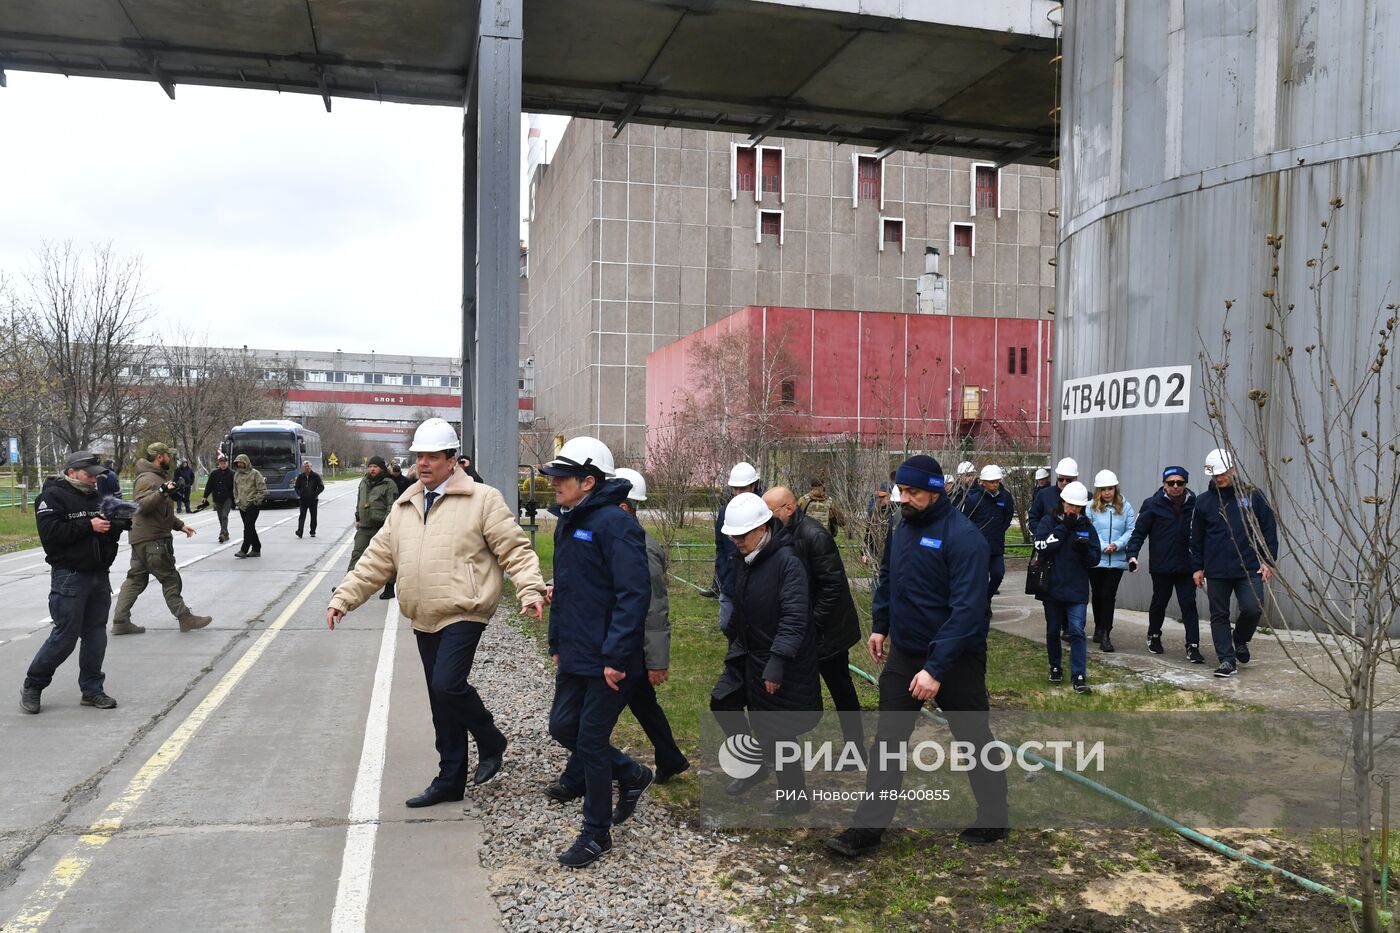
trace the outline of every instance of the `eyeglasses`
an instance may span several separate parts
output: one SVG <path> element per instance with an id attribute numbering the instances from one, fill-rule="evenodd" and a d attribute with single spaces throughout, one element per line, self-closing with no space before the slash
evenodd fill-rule
<path id="1" fill-rule="evenodd" d="M 1185 481 L 1175 480 L 1170 481 L 1166 481 L 1164 485 L 1171 487 L 1183 487 L 1186 485 Z"/>
<path id="2" fill-rule="evenodd" d="M 1070 477 L 1057 477 L 1057 484 L 1062 485 L 1066 484 L 1072 481 Z"/>

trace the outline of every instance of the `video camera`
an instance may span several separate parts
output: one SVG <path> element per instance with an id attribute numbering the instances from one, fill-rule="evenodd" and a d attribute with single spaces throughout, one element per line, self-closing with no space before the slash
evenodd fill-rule
<path id="1" fill-rule="evenodd" d="M 136 503 L 122 499 L 118 496 L 109 494 L 103 497 L 100 508 L 101 514 L 112 526 L 112 530 L 119 532 L 130 531 L 135 514 L 139 507 Z"/>

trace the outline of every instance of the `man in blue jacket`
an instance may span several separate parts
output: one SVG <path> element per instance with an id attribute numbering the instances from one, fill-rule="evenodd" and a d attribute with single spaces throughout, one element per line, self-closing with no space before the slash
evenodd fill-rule
<path id="1" fill-rule="evenodd" d="M 612 452 L 596 438 L 580 437 L 569 440 L 541 471 L 549 476 L 555 492 L 554 579 L 548 635 L 550 652 L 557 666 L 556 693 L 549 721 L 550 734 L 576 758 L 572 770 L 582 772 L 584 784 L 583 827 L 575 843 L 558 858 L 564 867 L 584 867 L 612 848 L 611 826 L 629 819 L 644 791 L 654 781 L 654 773 L 612 746 L 610 739 L 618 717 L 646 672 L 643 653 L 645 625 L 652 589 L 643 531 L 639 523 L 620 507 L 632 484 L 615 476 Z M 615 808 L 611 789 L 615 779 L 620 787 Z"/>
<path id="2" fill-rule="evenodd" d="M 893 819 L 904 772 L 898 766 L 898 747 L 910 739 L 922 706 L 930 700 L 948 714 L 953 739 L 974 744 L 979 764 L 969 774 L 978 809 L 976 824 L 960 833 L 962 840 L 971 844 L 992 843 L 1008 836 L 1007 785 L 1006 773 L 985 768 L 986 745 L 994 741 L 989 722 L 986 674 L 988 621 L 986 612 L 989 548 L 981 533 L 946 499 L 942 466 L 932 456 L 915 455 L 897 469 L 903 519 L 885 547 L 873 603 L 873 632 L 867 644 L 871 660 L 885 665 L 879 679 L 879 719 L 865 796 L 855 813 L 855 826 L 824 842 L 830 850 L 850 858 L 874 850 Z"/>
<path id="3" fill-rule="evenodd" d="M 733 561 L 738 552 L 732 540 L 721 532 L 728 507 L 728 502 L 718 512 L 714 527 L 716 553 L 714 574 L 717 585 L 717 593 L 720 604 L 719 627 L 722 632 L 728 631 L 730 616 L 733 610 L 733 603 L 735 572 Z M 746 492 L 762 495 L 760 476 L 756 468 L 747 462 L 740 462 L 731 469 L 728 479 L 728 484 L 732 498 Z"/>
<path id="4" fill-rule="evenodd" d="M 1164 653 L 1161 636 L 1167 605 L 1175 591 L 1185 631 L 1187 658 L 1191 663 L 1205 663 L 1199 648 L 1199 621 L 1190 553 L 1190 534 L 1196 496 L 1188 487 L 1189 472 L 1181 466 L 1167 466 L 1162 475 L 1163 487 L 1141 504 L 1132 536 L 1125 548 L 1130 574 L 1138 571 L 1138 555 L 1144 543 L 1149 543 L 1150 568 L 1153 590 L 1149 608 L 1148 649 L 1152 654 Z"/>
<path id="5" fill-rule="evenodd" d="M 1013 495 L 1003 485 L 1004 471 L 994 463 L 983 467 L 979 476 L 979 484 L 969 489 L 960 509 L 983 535 L 989 546 L 989 576 L 987 590 L 987 615 L 990 623 L 992 610 L 991 599 L 998 591 L 1005 574 L 1004 554 L 1006 533 L 1017 511 Z"/>
<path id="6" fill-rule="evenodd" d="M 1079 479 L 1079 467 L 1074 459 L 1066 457 L 1061 459 L 1055 466 L 1055 483 L 1037 487 L 1033 495 L 1027 518 L 1032 534 L 1046 516 L 1054 512 L 1060 500 L 1061 491 L 1069 483 Z"/>
<path id="7" fill-rule="evenodd" d="M 1214 483 L 1197 498 L 1192 521 L 1190 552 L 1195 586 L 1207 588 L 1212 637 L 1219 665 L 1214 676 L 1227 679 L 1251 659 L 1248 645 L 1263 614 L 1264 585 L 1271 578 L 1278 551 L 1275 515 L 1261 491 L 1238 485 L 1232 456 L 1225 449 L 1214 449 L 1206 458 L 1205 471 Z M 1237 601 L 1239 610 L 1232 634 L 1230 618 L 1230 597 Z"/>

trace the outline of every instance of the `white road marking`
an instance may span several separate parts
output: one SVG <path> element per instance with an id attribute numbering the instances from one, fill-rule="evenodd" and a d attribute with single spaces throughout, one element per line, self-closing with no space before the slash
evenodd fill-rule
<path id="1" fill-rule="evenodd" d="M 392 685 L 399 607 L 396 599 L 391 601 L 387 611 L 364 734 L 363 746 L 352 796 L 347 834 L 332 921 L 332 933 L 360 933 L 365 930 L 379 820 L 381 787 L 386 755 L 388 717 Z"/>

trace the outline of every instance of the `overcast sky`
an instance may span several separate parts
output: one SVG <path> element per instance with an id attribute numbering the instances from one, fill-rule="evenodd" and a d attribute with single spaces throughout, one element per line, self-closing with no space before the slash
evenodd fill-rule
<path id="1" fill-rule="evenodd" d="M 461 114 L 456 108 L 398 105 L 336 99 L 329 115 L 317 96 L 179 86 L 173 102 L 151 82 L 70 78 L 10 71 L 0 95 L 0 271 L 17 278 L 32 267 L 35 248 L 45 240 L 103 243 L 143 259 L 154 331 L 167 334 L 179 325 L 220 345 L 438 355 L 460 345 L 461 217 Z M 567 120 L 545 118 L 551 153 Z"/>

